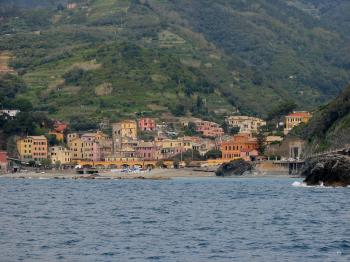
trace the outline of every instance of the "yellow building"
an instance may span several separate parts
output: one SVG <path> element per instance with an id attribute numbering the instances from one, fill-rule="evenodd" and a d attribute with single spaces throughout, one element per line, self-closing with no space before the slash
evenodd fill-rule
<path id="1" fill-rule="evenodd" d="M 133 120 L 125 120 L 123 121 L 118 123 L 114 123 L 113 126 L 113 136 L 117 138 L 119 137 L 123 138 L 127 138 L 136 139 L 137 137 L 137 122 Z"/>
<path id="2" fill-rule="evenodd" d="M 79 134 L 77 133 L 71 133 L 67 135 L 67 144 L 69 148 L 70 146 L 72 141 L 76 139 L 77 138 L 79 138 Z"/>
<path id="3" fill-rule="evenodd" d="M 21 160 L 24 161 L 28 161 L 32 160 L 37 161 L 43 160 L 48 158 L 48 145 L 47 138 L 44 136 L 28 136 L 28 137 L 17 140 L 17 149 Z"/>
<path id="4" fill-rule="evenodd" d="M 54 147 L 50 147 L 49 150 L 49 155 L 52 162 L 54 164 L 59 162 L 61 164 L 68 164 L 71 162 L 72 154 L 70 150 L 61 146 L 56 146 Z"/>
<path id="5" fill-rule="evenodd" d="M 285 119 L 285 125 L 284 134 L 286 135 L 295 127 L 301 124 L 302 123 L 308 123 L 312 116 L 311 113 L 310 113 L 306 111 L 302 111 L 298 112 L 293 112 L 293 113 L 286 116 Z"/>
<path id="6" fill-rule="evenodd" d="M 137 140 L 137 122 L 132 120 L 125 120 L 123 121 L 118 123 L 114 123 L 112 126 L 114 149 L 115 153 L 117 151 L 123 150 L 123 147 L 125 143 L 129 144 Z"/>
<path id="7" fill-rule="evenodd" d="M 71 159 L 74 160 L 92 160 L 93 158 L 93 148 L 94 142 L 90 141 L 86 141 L 81 138 L 76 138 L 70 141 L 69 149 L 71 150 Z"/>

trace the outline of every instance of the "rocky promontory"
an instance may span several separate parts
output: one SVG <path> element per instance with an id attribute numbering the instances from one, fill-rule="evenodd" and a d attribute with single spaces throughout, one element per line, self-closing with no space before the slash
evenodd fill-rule
<path id="1" fill-rule="evenodd" d="M 329 186 L 336 187 L 345 187 L 350 185 L 350 156 L 339 154 L 329 154 L 331 155 L 318 156 L 320 157 L 309 159 L 307 160 L 301 174 L 305 178 L 304 182 L 308 185 L 312 186 L 319 185 Z"/>
<path id="2" fill-rule="evenodd" d="M 217 176 L 225 177 L 234 176 L 241 176 L 247 173 L 251 173 L 253 170 L 253 164 L 249 162 L 247 162 L 243 160 L 235 160 L 228 163 L 225 163 L 220 166 L 215 173 L 216 173 Z"/>

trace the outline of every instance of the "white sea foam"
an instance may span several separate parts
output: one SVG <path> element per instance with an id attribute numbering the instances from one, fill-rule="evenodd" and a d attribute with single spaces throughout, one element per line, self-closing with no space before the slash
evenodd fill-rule
<path id="1" fill-rule="evenodd" d="M 322 181 L 320 185 L 310 186 L 303 182 L 296 181 L 292 183 L 293 188 L 294 187 L 298 187 L 313 188 L 333 188 L 331 189 L 336 188 L 344 188 L 342 187 L 336 187 L 328 186 L 324 186 L 324 184 Z M 348 186 L 349 187 L 350 189 L 350 186 Z"/>
<path id="2" fill-rule="evenodd" d="M 306 183 L 297 181 L 296 181 L 294 182 L 293 182 L 292 186 L 297 187 L 309 187 Z"/>

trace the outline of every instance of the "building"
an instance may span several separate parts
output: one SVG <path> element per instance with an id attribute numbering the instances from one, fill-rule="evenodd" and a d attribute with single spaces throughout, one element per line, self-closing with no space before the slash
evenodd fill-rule
<path id="1" fill-rule="evenodd" d="M 233 136 L 231 140 L 222 142 L 221 146 L 222 156 L 223 161 L 225 161 L 229 162 L 229 161 L 248 157 L 249 156 L 255 156 L 255 151 L 258 147 L 258 143 L 256 138 L 252 137 L 250 134 L 246 133 L 243 133 Z"/>
<path id="2" fill-rule="evenodd" d="M 310 112 L 304 111 L 297 111 L 290 114 L 285 117 L 285 125 L 284 134 L 286 135 L 295 127 L 301 124 L 302 123 L 308 123 L 312 116 Z"/>
<path id="3" fill-rule="evenodd" d="M 3 151 L 0 151 L 0 173 L 6 173 L 8 171 L 8 167 L 7 152 Z"/>
<path id="4" fill-rule="evenodd" d="M 19 112 L 20 114 L 20 110 L 13 110 L 3 109 L 1 110 L 0 111 L 0 115 L 6 115 L 12 118 L 15 118 L 16 117 Z"/>
<path id="5" fill-rule="evenodd" d="M 113 139 L 114 147 L 114 151 L 118 151 L 122 149 L 123 149 L 123 144 L 126 140 L 129 141 L 137 140 L 137 122 L 133 120 L 124 120 L 124 121 L 117 123 L 112 124 Z"/>
<path id="6" fill-rule="evenodd" d="M 190 138 L 182 137 L 184 138 L 172 139 L 168 139 L 156 140 L 155 143 L 160 149 L 161 155 L 161 159 L 168 159 L 182 152 L 185 152 L 193 149 L 193 143 L 191 139 Z"/>
<path id="7" fill-rule="evenodd" d="M 54 124 L 54 130 L 51 131 L 47 134 L 55 136 L 56 140 L 63 142 L 64 140 L 64 133 L 68 126 L 67 124 L 59 121 L 56 121 Z"/>
<path id="8" fill-rule="evenodd" d="M 161 148 L 154 143 L 152 142 L 141 142 L 137 145 L 136 150 L 136 155 L 137 157 L 147 161 L 158 160 L 161 158 L 160 149 Z"/>
<path id="9" fill-rule="evenodd" d="M 67 5 L 67 9 L 70 10 L 74 10 L 77 6 L 77 4 L 75 3 L 68 3 Z"/>
<path id="10" fill-rule="evenodd" d="M 36 161 L 40 161 L 48 158 L 48 142 L 46 137 L 44 136 L 28 136 L 28 137 L 20 139 L 17 142 L 17 149 L 19 154 L 22 161 L 28 161 L 32 160 Z"/>
<path id="11" fill-rule="evenodd" d="M 71 134 L 67 134 L 67 143 L 68 147 L 70 147 L 73 140 L 75 140 L 75 139 L 80 137 L 78 133 L 69 133 Z"/>
<path id="12" fill-rule="evenodd" d="M 154 119 L 150 118 L 141 118 L 138 122 L 138 126 L 140 131 L 155 131 L 156 129 L 156 121 Z"/>
<path id="13" fill-rule="evenodd" d="M 290 159 L 302 159 L 305 154 L 305 141 L 297 137 L 289 136 L 288 136 L 279 144 L 271 144 L 267 146 L 265 154 L 271 158 L 271 157 L 278 158 L 285 160 Z"/>
<path id="14" fill-rule="evenodd" d="M 62 164 L 62 165 L 71 163 L 72 158 L 72 154 L 71 150 L 61 146 L 56 146 L 54 147 L 50 147 L 49 150 L 49 156 L 53 164 L 59 163 Z"/>
<path id="15" fill-rule="evenodd" d="M 72 161 L 77 160 L 83 160 L 92 161 L 93 159 L 94 143 L 93 141 L 83 140 L 83 139 L 79 137 L 70 141 L 69 149 L 71 150 L 71 159 Z"/>
<path id="16" fill-rule="evenodd" d="M 239 133 L 258 133 L 260 127 L 265 126 L 266 126 L 266 121 L 263 120 L 255 117 L 243 116 L 231 116 L 226 119 L 226 122 L 232 127 L 238 127 L 239 129 Z"/>
<path id="17" fill-rule="evenodd" d="M 216 123 L 207 121 L 196 121 L 195 123 L 197 132 L 202 133 L 203 136 L 208 137 L 219 137 L 225 134 L 224 133 L 224 132 L 220 125 Z"/>
<path id="18" fill-rule="evenodd" d="M 103 161 L 108 157 L 112 156 L 113 152 L 113 143 L 112 139 L 108 138 L 104 139 L 98 140 L 93 143 L 93 161 Z"/>

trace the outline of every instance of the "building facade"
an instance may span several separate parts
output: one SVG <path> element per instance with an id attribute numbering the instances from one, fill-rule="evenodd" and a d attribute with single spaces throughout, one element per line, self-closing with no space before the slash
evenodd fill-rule
<path id="1" fill-rule="evenodd" d="M 37 161 L 41 161 L 47 159 L 48 159 L 48 142 L 46 137 L 44 136 L 28 136 L 28 137 L 20 139 L 17 142 L 17 150 L 22 161 L 28 161 L 32 160 Z"/>
<path id="2" fill-rule="evenodd" d="M 257 139 L 246 133 L 240 133 L 242 134 L 235 135 L 231 140 L 222 142 L 221 146 L 222 156 L 223 161 L 227 161 L 228 162 L 232 160 L 240 159 L 247 156 L 253 155 L 255 149 L 256 152 L 258 145 Z"/>
<path id="3" fill-rule="evenodd" d="M 156 123 L 155 119 L 149 118 L 141 118 L 138 122 L 138 126 L 140 131 L 155 131 L 156 129 Z"/>
<path id="4" fill-rule="evenodd" d="M 55 146 L 49 148 L 49 154 L 52 164 L 60 163 L 62 165 L 71 163 L 72 159 L 72 154 L 71 150 L 61 146 Z"/>
<path id="5" fill-rule="evenodd" d="M 226 119 L 226 122 L 232 127 L 238 127 L 239 129 L 239 133 L 258 133 L 260 127 L 265 126 L 266 126 L 266 121 L 263 120 L 255 117 L 243 116 L 231 116 Z"/>
<path id="6" fill-rule="evenodd" d="M 124 120 L 124 121 L 117 123 L 112 124 L 112 131 L 114 147 L 114 152 L 119 151 L 123 149 L 123 144 L 127 141 L 136 141 L 137 139 L 137 122 L 133 120 Z"/>
<path id="7" fill-rule="evenodd" d="M 136 150 L 136 155 L 137 157 L 147 161 L 157 160 L 161 159 L 160 148 L 159 146 L 155 145 L 155 143 L 151 142 L 141 142 L 137 145 Z"/>
<path id="8" fill-rule="evenodd" d="M 195 123 L 197 132 L 202 133 L 203 136 L 208 137 L 219 137 L 225 134 L 224 133 L 224 132 L 220 125 L 216 123 L 207 121 L 196 121 Z"/>
<path id="9" fill-rule="evenodd" d="M 284 134 L 287 135 L 294 127 L 298 126 L 302 123 L 308 123 L 312 116 L 310 112 L 305 111 L 301 111 L 299 112 L 293 112 L 293 113 L 286 116 L 285 119 L 285 125 Z"/>

